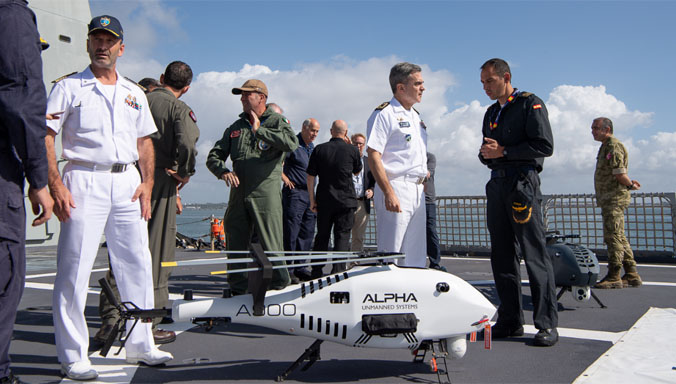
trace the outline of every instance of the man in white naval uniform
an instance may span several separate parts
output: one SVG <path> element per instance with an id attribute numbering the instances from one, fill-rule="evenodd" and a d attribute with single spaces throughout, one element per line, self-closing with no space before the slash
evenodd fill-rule
<path id="1" fill-rule="evenodd" d="M 374 197 L 376 215 L 378 251 L 405 253 L 405 259 L 400 265 L 425 268 L 426 262 L 426 223 L 425 202 L 422 182 L 427 175 L 426 158 L 427 136 L 425 125 L 413 105 L 420 102 L 424 89 L 421 68 L 417 65 L 405 62 L 394 65 L 390 73 L 389 80 L 393 94 L 391 101 L 381 104 L 373 113 L 367 123 L 367 150 L 370 169 L 377 182 Z"/>
<path id="2" fill-rule="evenodd" d="M 53 295 L 53 310 L 56 345 L 62 373 L 71 379 L 84 380 L 96 378 L 98 374 L 91 366 L 88 356 L 88 328 L 83 314 L 91 271 L 103 232 L 106 236 L 111 266 L 118 280 L 118 287 L 123 301 L 130 301 L 144 309 L 154 308 L 151 261 L 146 220 L 150 217 L 150 200 L 153 181 L 153 145 L 149 135 L 157 131 L 146 98 L 140 87 L 120 75 L 115 68 L 116 60 L 124 51 L 122 27 L 116 18 L 106 15 L 93 18 L 89 26 L 87 49 L 92 63 L 84 71 L 61 80 L 54 87 L 48 99 L 47 114 L 61 118 L 48 121 L 46 142 L 49 165 L 49 189 L 55 201 L 55 213 L 62 223 L 57 252 L 57 272 Z M 130 363 L 144 362 L 149 365 L 161 364 L 172 359 L 172 355 L 156 348 L 151 332 L 151 323 L 138 323 L 131 334 L 127 324 L 126 360 Z M 63 156 L 67 161 L 61 178 L 56 164 L 54 142 L 58 132 L 62 132 Z M 142 180 L 134 164 L 137 160 L 141 166 Z"/>

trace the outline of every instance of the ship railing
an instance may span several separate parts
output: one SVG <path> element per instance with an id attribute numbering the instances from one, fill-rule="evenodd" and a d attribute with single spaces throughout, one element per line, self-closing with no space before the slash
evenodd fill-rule
<path id="1" fill-rule="evenodd" d="M 676 258 L 675 248 L 676 242 L 676 195 L 672 193 L 631 193 L 631 202 L 625 213 L 625 232 L 636 258 Z M 436 201 L 437 229 L 443 254 L 484 255 L 490 253 L 490 237 L 486 224 L 486 196 L 439 196 Z M 542 211 L 547 232 L 556 231 L 561 234 L 576 234 L 580 236 L 575 242 L 591 249 L 602 258 L 607 254 L 603 239 L 603 226 L 600 207 L 596 206 L 595 194 L 558 194 L 543 196 Z M 365 244 L 371 248 L 375 248 L 376 234 L 375 210 L 372 209 L 365 235 Z"/>

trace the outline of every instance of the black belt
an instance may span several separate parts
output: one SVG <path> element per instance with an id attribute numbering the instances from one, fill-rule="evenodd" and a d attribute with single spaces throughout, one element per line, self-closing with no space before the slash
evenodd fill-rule
<path id="1" fill-rule="evenodd" d="M 522 173 L 526 173 L 530 171 L 534 171 L 536 167 L 532 166 L 521 166 L 519 167 L 510 167 L 491 170 L 491 179 L 495 178 L 499 178 L 512 177 Z"/>

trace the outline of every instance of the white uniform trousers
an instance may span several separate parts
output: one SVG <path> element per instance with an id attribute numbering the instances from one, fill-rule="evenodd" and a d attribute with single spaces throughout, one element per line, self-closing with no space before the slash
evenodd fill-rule
<path id="1" fill-rule="evenodd" d="M 91 272 L 97 253 L 101 236 L 105 232 L 111 266 L 115 275 L 122 300 L 132 302 L 144 310 L 154 308 L 151 261 L 148 245 L 147 223 L 142 219 L 139 201 L 131 202 L 132 197 L 140 182 L 140 176 L 136 168 L 131 165 L 124 173 L 96 172 L 70 163 L 64 167 L 63 178 L 65 186 L 70 190 L 76 207 L 71 209 L 71 217 L 61 225 L 57 254 L 57 272 L 53 295 L 53 312 L 56 343 L 58 358 L 62 364 L 88 360 L 89 335 L 84 313 Z M 125 346 L 127 352 L 144 353 L 155 348 L 150 323 L 139 322 L 130 334 L 131 321 L 127 323 L 128 340 Z"/>
<path id="2" fill-rule="evenodd" d="M 422 184 L 417 184 L 415 177 L 404 176 L 390 179 L 390 183 L 399 201 L 402 212 L 396 212 L 386 211 L 384 195 L 380 187 L 376 185 L 374 196 L 374 200 L 376 211 L 377 239 L 378 251 L 387 252 L 400 252 L 405 254 L 405 259 L 397 264 L 403 266 L 426 268 L 426 217 L 424 193 Z"/>

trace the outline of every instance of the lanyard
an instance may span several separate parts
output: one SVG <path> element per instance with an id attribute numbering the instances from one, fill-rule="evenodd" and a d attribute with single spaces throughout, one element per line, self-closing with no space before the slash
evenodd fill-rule
<path id="1" fill-rule="evenodd" d="M 518 89 L 515 89 L 513 93 L 508 97 L 507 102 L 503 105 L 501 107 L 497 114 L 495 119 L 490 123 L 490 126 L 491 130 L 497 128 L 500 115 L 503 109 L 515 99 L 518 94 Z"/>

